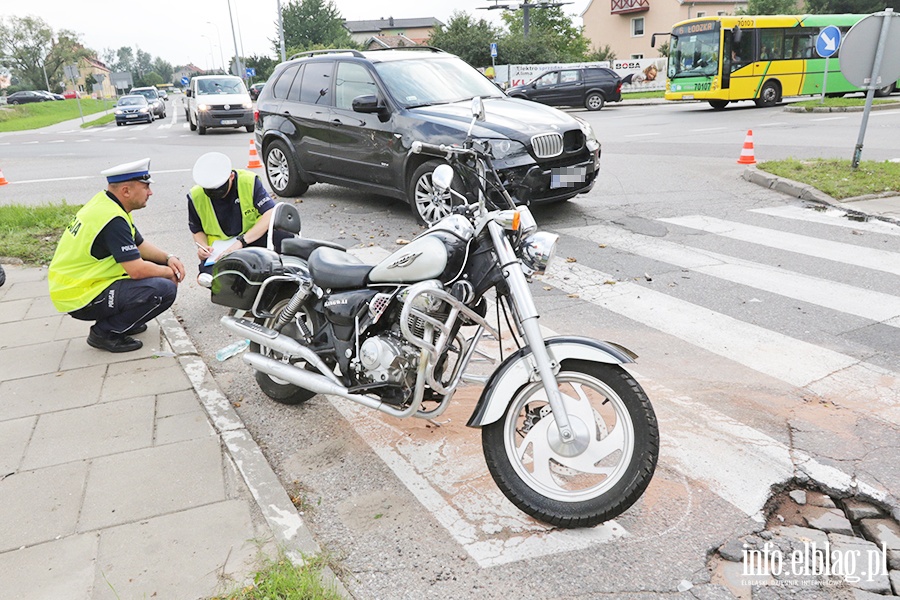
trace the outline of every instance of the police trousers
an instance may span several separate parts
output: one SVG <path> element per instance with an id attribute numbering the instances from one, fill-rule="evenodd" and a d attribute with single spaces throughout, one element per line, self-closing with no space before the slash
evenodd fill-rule
<path id="1" fill-rule="evenodd" d="M 103 337 L 120 334 L 151 320 L 169 308 L 174 302 L 177 291 L 177 285 L 166 278 L 155 277 L 138 280 L 132 279 L 120 279 L 113 283 L 85 307 L 69 313 L 74 319 L 97 322 L 91 328 L 94 333 Z"/>

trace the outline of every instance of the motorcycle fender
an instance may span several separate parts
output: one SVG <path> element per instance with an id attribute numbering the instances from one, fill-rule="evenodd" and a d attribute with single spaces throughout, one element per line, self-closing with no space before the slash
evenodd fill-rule
<path id="1" fill-rule="evenodd" d="M 531 353 L 526 347 L 511 355 L 496 369 L 487 382 L 467 426 L 477 428 L 493 423 L 502 417 L 517 391 L 523 386 L 531 382 L 535 369 Z M 607 342 L 576 336 L 549 337 L 545 342 L 551 359 L 556 366 L 568 359 L 614 364 L 632 363 L 637 356 L 626 348 Z"/>

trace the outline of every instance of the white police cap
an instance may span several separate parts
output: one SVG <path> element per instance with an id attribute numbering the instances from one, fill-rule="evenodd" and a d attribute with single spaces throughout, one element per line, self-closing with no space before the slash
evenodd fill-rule
<path id="1" fill-rule="evenodd" d="M 197 159 L 193 168 L 193 178 L 196 184 L 205 189 L 214 189 L 223 186 L 228 180 L 232 171 L 232 165 L 230 160 L 225 154 L 218 152 L 209 152 Z"/>
<path id="2" fill-rule="evenodd" d="M 135 180 L 147 183 L 154 183 L 149 172 L 150 159 L 146 158 L 140 160 L 116 166 L 102 171 L 101 175 L 107 178 L 108 183 L 116 183 Z"/>

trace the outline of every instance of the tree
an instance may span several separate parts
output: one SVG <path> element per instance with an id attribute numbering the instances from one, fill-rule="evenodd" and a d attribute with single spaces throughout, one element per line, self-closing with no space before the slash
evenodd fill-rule
<path id="1" fill-rule="evenodd" d="M 458 56 L 473 67 L 484 67 L 491 65 L 490 44 L 499 41 L 502 33 L 483 19 L 476 20 L 470 14 L 455 10 L 446 26 L 440 25 L 436 26 L 429 37 L 428 44 Z"/>
<path id="2" fill-rule="evenodd" d="M 0 21 L 0 54 L 8 64 L 14 74 L 18 77 L 20 85 L 34 89 L 42 89 L 46 86 L 43 68 L 52 44 L 52 30 L 46 22 L 39 18 L 29 17 L 21 18 L 11 17 L 7 20 Z"/>
<path id="3" fill-rule="evenodd" d="M 355 46 L 348 31 L 343 25 L 344 20 L 331 0 L 290 0 L 287 5 L 282 7 L 282 21 L 284 33 L 285 47 L 290 49 L 288 54 L 317 48 L 350 48 Z M 276 54 L 280 55 L 280 44 L 277 38 L 273 42 Z"/>
<path id="4" fill-rule="evenodd" d="M 797 0 L 748 0 L 747 5 L 738 9 L 735 14 L 742 15 L 785 15 L 796 14 L 800 12 Z"/>
<path id="5" fill-rule="evenodd" d="M 254 55 L 243 59 L 244 63 L 247 67 L 254 68 L 256 73 L 254 79 L 258 81 L 266 81 L 272 73 L 277 65 L 280 61 L 267 56 L 260 56 Z"/>
<path id="6" fill-rule="evenodd" d="M 554 57 L 551 62 L 574 62 L 584 60 L 590 47 L 590 42 L 583 34 L 583 29 L 574 25 L 571 17 L 565 14 L 560 6 L 554 6 L 546 8 L 531 8 L 530 12 L 528 42 L 546 44 Z M 524 11 L 520 10 L 503 12 L 502 18 L 508 29 L 510 36 L 524 36 Z"/>
<path id="7" fill-rule="evenodd" d="M 594 62 L 610 61 L 611 62 L 616 60 L 616 54 L 608 44 L 603 47 L 592 51 L 586 57 L 587 61 Z"/>
<path id="8" fill-rule="evenodd" d="M 152 61 L 152 70 L 160 76 L 163 80 L 163 82 L 172 82 L 174 73 L 174 68 L 172 64 L 158 57 Z"/>
<path id="9" fill-rule="evenodd" d="M 806 0 L 805 11 L 812 14 L 841 14 L 845 13 L 858 14 L 869 14 L 881 11 L 888 7 L 893 8 L 895 12 L 900 11 L 900 0 Z"/>
<path id="10" fill-rule="evenodd" d="M 521 32 L 506 34 L 498 44 L 498 55 L 497 62 L 501 64 L 534 64 L 559 62 L 558 56 L 553 49 L 546 33 L 530 31 L 527 40 Z"/>

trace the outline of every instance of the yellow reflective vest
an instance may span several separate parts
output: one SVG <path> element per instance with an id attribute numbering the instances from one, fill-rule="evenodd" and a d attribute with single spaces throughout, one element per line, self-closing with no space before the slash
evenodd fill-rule
<path id="1" fill-rule="evenodd" d="M 191 199 L 201 223 L 201 227 L 207 236 L 209 245 L 218 240 L 224 240 L 230 237 L 224 233 L 218 221 L 210 198 L 200 186 L 194 186 L 191 190 Z M 256 174 L 246 170 L 237 170 L 237 187 L 242 219 L 242 233 L 246 233 L 259 219 L 260 215 L 254 204 L 253 194 L 255 185 Z"/>
<path id="2" fill-rule="evenodd" d="M 122 216 L 128 222 L 133 237 L 136 231 L 130 215 L 104 191 L 97 194 L 80 209 L 63 233 L 48 270 L 48 281 L 51 300 L 59 312 L 70 312 L 86 306 L 116 280 L 129 277 L 127 273 L 112 255 L 99 260 L 90 253 L 97 236 L 112 219 Z"/>

